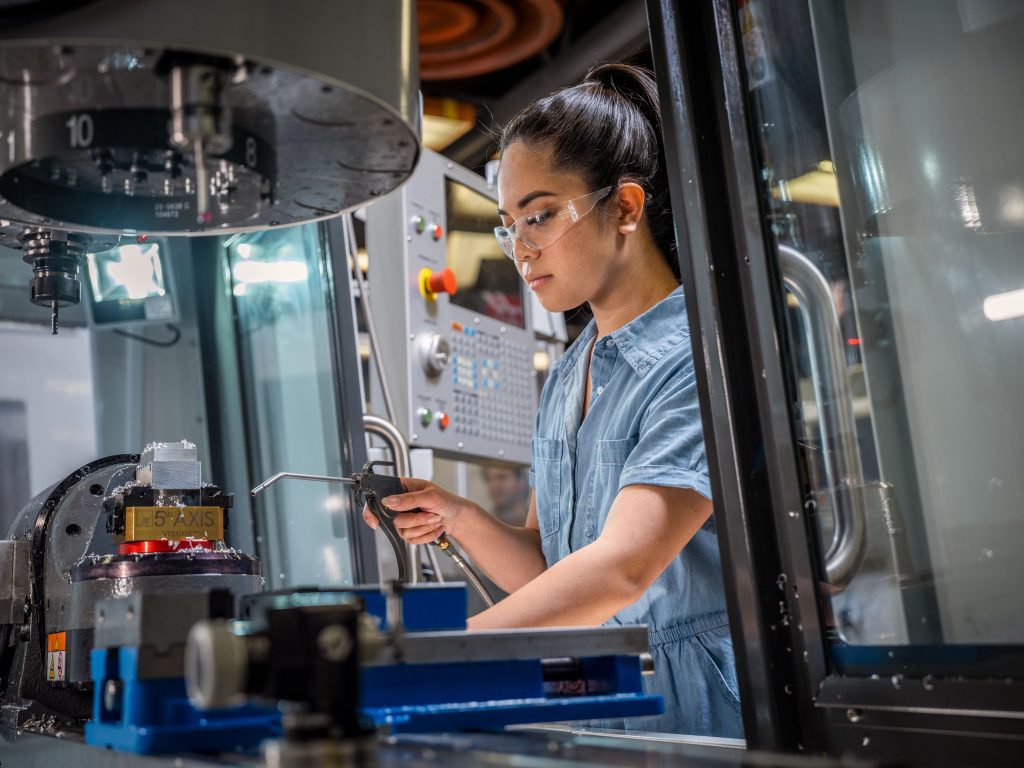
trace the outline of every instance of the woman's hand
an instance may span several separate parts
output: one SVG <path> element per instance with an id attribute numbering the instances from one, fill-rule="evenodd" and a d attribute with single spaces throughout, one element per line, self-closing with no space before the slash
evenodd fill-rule
<path id="1" fill-rule="evenodd" d="M 389 496 L 381 502 L 387 509 L 404 513 L 394 519 L 395 526 L 402 538 L 411 544 L 423 544 L 432 542 L 445 532 L 450 532 L 461 514 L 475 506 L 472 502 L 427 481 L 414 478 L 400 478 L 408 493 Z M 364 507 L 363 519 L 371 528 L 376 528 L 378 523 L 376 517 Z"/>

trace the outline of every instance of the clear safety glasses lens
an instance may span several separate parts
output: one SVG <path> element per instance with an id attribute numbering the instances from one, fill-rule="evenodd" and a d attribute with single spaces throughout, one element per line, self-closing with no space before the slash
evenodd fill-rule
<path id="1" fill-rule="evenodd" d="M 508 226 L 499 226 L 494 228 L 494 234 L 503 252 L 511 259 L 515 260 L 515 243 L 517 239 L 530 249 L 536 251 L 546 248 L 563 236 L 580 220 L 592 211 L 594 207 L 612 191 L 614 187 L 610 186 L 520 217 Z"/>

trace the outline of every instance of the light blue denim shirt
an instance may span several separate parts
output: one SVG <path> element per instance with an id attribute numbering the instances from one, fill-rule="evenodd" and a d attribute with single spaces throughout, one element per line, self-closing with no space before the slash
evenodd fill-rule
<path id="1" fill-rule="evenodd" d="M 710 499 L 710 490 L 683 293 L 681 286 L 645 313 L 595 343 L 597 330 L 593 320 L 555 366 L 543 389 L 534 438 L 530 481 L 535 490 L 543 552 L 549 566 L 595 540 L 601 533 L 612 504 L 620 490 L 629 485 L 643 484 L 691 489 Z M 656 674 L 646 679 L 647 691 L 665 696 L 666 712 L 663 716 L 601 725 L 648 731 L 742 737 L 742 730 L 732 645 L 729 633 L 716 532 L 712 518 L 702 528 L 638 601 L 622 610 L 607 624 L 647 624 Z M 589 363 L 592 389 L 588 413 L 580 419 Z"/>

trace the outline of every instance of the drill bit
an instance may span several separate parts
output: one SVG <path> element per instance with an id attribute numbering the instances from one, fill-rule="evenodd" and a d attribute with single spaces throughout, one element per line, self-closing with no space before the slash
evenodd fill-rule
<path id="1" fill-rule="evenodd" d="M 51 302 L 51 335 L 58 335 L 58 302 L 55 300 Z"/>
<path id="2" fill-rule="evenodd" d="M 210 211 L 209 192 L 209 180 L 205 163 L 205 149 L 202 137 L 197 136 L 193 142 L 196 182 L 196 220 L 200 226 L 204 227 L 213 219 Z"/>

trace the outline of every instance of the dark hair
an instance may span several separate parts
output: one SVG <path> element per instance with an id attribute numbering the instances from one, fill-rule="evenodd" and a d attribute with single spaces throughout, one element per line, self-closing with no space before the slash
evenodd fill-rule
<path id="1" fill-rule="evenodd" d="M 645 213 L 653 238 L 679 280 L 679 269 L 661 132 L 661 116 L 656 84 L 652 73 L 641 67 L 619 63 L 606 63 L 592 69 L 581 84 L 562 89 L 529 105 L 506 125 L 499 140 L 502 154 L 514 142 L 548 146 L 556 169 L 579 174 L 593 190 L 626 181 L 638 183 L 646 193 Z"/>

